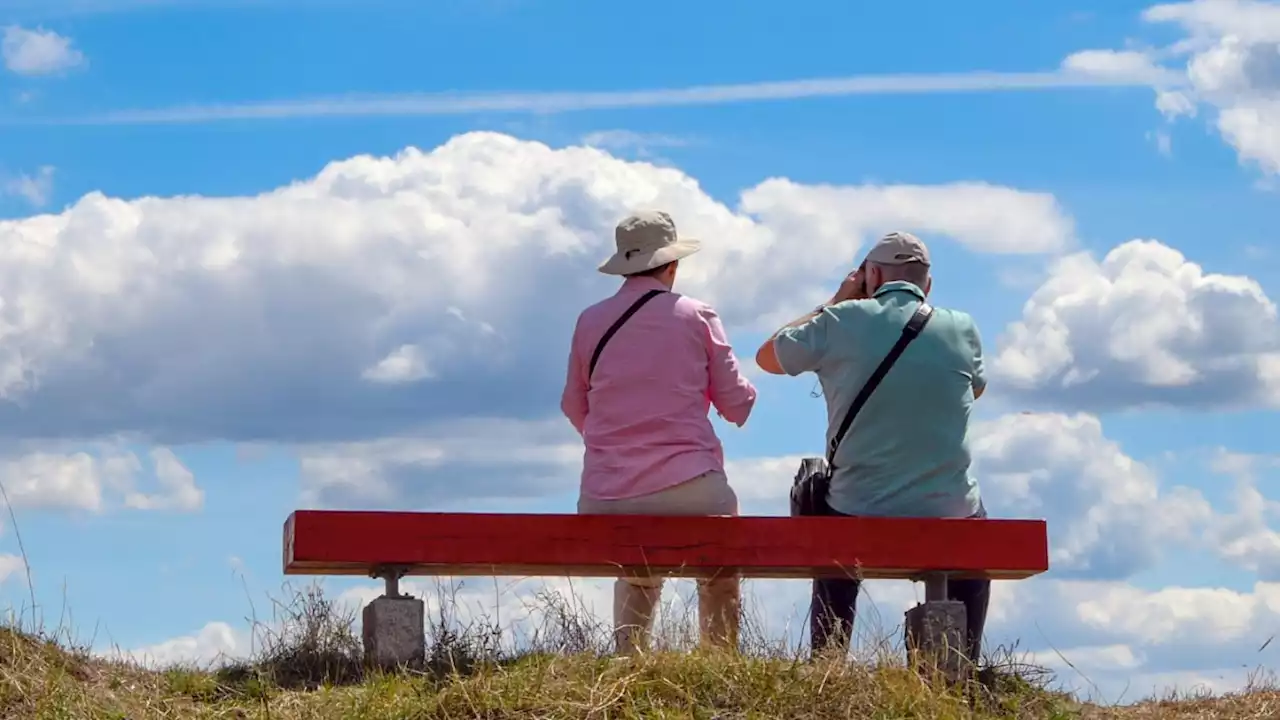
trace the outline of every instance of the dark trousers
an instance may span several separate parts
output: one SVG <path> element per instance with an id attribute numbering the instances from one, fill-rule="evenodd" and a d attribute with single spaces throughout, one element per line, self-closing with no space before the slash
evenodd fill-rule
<path id="1" fill-rule="evenodd" d="M 833 650 L 847 652 L 850 644 L 856 613 L 856 604 L 861 584 L 857 579 L 838 578 L 834 579 L 814 579 L 813 584 L 810 619 L 810 631 L 811 647 L 814 653 Z M 948 599 L 965 604 L 967 619 L 967 656 L 975 666 L 979 663 L 982 639 L 989 602 L 990 580 L 965 579 L 948 581 Z M 972 517 L 981 518 L 987 515 L 981 510 Z"/>

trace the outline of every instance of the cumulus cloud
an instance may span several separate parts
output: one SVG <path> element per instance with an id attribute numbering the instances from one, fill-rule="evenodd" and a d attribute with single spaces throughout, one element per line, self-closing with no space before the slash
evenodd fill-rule
<path id="1" fill-rule="evenodd" d="M 127 507 L 142 510 L 165 510 L 189 512 L 198 510 L 203 507 L 204 491 L 196 485 L 194 475 L 169 448 L 153 448 L 150 453 L 154 468 L 157 488 L 155 492 L 128 491 L 125 495 L 124 502 Z"/>
<path id="2" fill-rule="evenodd" d="M 1280 174 L 1280 32 L 1280 4 L 1255 0 L 1192 0 L 1188 2 L 1160 4 L 1147 8 L 1141 16 L 1149 23 L 1179 26 L 1186 35 L 1169 47 L 1150 52 L 1091 50 L 1071 55 L 1065 65 L 1081 67 L 1090 72 L 1145 82 L 1157 88 L 1157 107 L 1169 120 L 1196 114 L 1197 106 L 1208 106 L 1213 113 L 1212 121 L 1224 140 L 1234 148 L 1241 162 L 1253 164 L 1265 173 Z"/>
<path id="3" fill-rule="evenodd" d="M 1280 519 L 1280 503 L 1266 496 L 1260 488 L 1260 478 L 1265 477 L 1269 480 L 1275 477 L 1280 469 L 1280 459 L 1275 456 L 1234 452 L 1219 447 L 1209 461 L 1209 468 L 1213 473 L 1233 479 L 1233 485 L 1230 491 L 1231 509 L 1216 516 L 1208 531 L 1207 540 L 1224 560 L 1254 573 L 1263 580 L 1273 581 L 1280 580 L 1280 533 L 1274 529 L 1274 523 Z"/>
<path id="4" fill-rule="evenodd" d="M 775 178 L 745 191 L 736 210 L 714 199 L 679 170 L 620 160 L 594 148 L 557 148 L 490 133 L 471 133 L 426 153 L 412 148 L 394 157 L 358 157 L 328 165 L 315 177 L 251 197 L 116 199 L 92 192 L 61 212 L 0 223 L 0 418 L 0 436 L 87 438 L 125 432 L 164 445 L 205 440 L 333 442 L 388 437 L 470 413 L 536 420 L 556 405 L 574 315 L 614 286 L 594 268 L 611 250 L 615 222 L 637 207 L 658 206 L 671 211 L 682 231 L 705 240 L 705 249 L 682 273 L 682 290 L 716 304 L 730 327 L 750 327 L 780 307 L 804 307 L 854 262 L 865 238 L 896 226 L 944 237 L 981 252 L 1045 252 L 1071 246 L 1071 223 L 1050 195 L 987 185 L 810 187 Z"/>
<path id="5" fill-rule="evenodd" d="M 12 25 L 5 28 L 0 43 L 0 53 L 8 70 L 19 75 L 34 76 L 56 74 L 84 64 L 85 58 L 82 52 L 73 47 L 71 39 L 42 28 L 30 29 Z"/>
<path id="6" fill-rule="evenodd" d="M 1280 329 L 1276 307 L 1258 283 L 1248 277 L 1209 273 L 1174 249 L 1152 240 L 1133 240 L 1110 250 L 1100 262 L 1084 252 L 1060 259 L 1023 308 L 1021 319 L 1009 326 L 1000 340 L 991 367 L 1001 386 L 1014 396 L 1060 408 L 1113 409 L 1149 405 L 1171 405 L 1201 407 L 1275 406 L 1280 399 Z"/>
<path id="7" fill-rule="evenodd" d="M 1118 444 L 1104 436 L 1100 420 L 1090 415 L 1012 414 L 973 427 L 971 440 L 975 467 L 988 509 L 997 517 L 1033 517 L 1046 519 L 1050 533 L 1050 560 L 1055 576 L 1065 577 L 1079 576 L 1100 579 L 1123 579 L 1155 564 L 1162 548 L 1175 542 L 1185 545 L 1195 541 L 1213 511 L 1199 494 L 1186 488 L 1162 489 L 1154 471 L 1125 454 Z"/>
<path id="8" fill-rule="evenodd" d="M 202 507 L 204 494 L 196 485 L 194 476 L 168 448 L 153 448 L 150 453 L 150 471 L 135 452 L 117 443 L 103 442 L 79 449 L 69 449 L 60 444 L 27 446 L 19 443 L 0 457 L 0 479 L 10 504 L 15 508 L 50 510 L 100 512 L 121 507 L 143 510 L 195 511 Z"/>
<path id="9" fill-rule="evenodd" d="M 1141 51 L 1127 50 L 1123 51 L 1109 50 L 1087 50 L 1074 53 L 1066 58 L 1061 65 L 1065 70 L 1102 77 L 1128 80 L 1156 85 L 1175 84 L 1181 79 L 1177 74 L 1157 64 L 1150 54 Z"/>
<path id="10" fill-rule="evenodd" d="M 224 622 L 217 621 L 208 623 L 194 634 L 173 638 L 151 645 L 129 650 L 122 650 L 107 654 L 151 668 L 167 668 L 177 666 L 211 667 L 249 656 L 251 652 L 251 640 L 247 631 L 239 630 Z"/>

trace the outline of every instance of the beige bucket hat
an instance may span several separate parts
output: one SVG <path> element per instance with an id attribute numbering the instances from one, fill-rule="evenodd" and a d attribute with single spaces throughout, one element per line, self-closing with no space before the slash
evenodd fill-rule
<path id="1" fill-rule="evenodd" d="M 645 211 L 636 213 L 622 220 L 615 228 L 616 252 L 598 268 L 599 272 L 612 275 L 628 275 L 649 270 L 686 257 L 701 249 L 700 242 L 696 239 L 678 236 L 675 224 L 670 215 L 662 211 Z"/>

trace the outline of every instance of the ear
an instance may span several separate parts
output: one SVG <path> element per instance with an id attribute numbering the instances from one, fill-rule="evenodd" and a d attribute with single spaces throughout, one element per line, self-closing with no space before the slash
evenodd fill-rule
<path id="1" fill-rule="evenodd" d="M 932 285 L 932 276 L 930 275 L 927 279 L 923 291 L 927 297 L 931 291 Z"/>
<path id="2" fill-rule="evenodd" d="M 866 293 L 869 297 L 873 295 L 883 283 L 883 276 L 882 269 L 876 265 L 869 263 L 867 264 L 865 288 Z"/>

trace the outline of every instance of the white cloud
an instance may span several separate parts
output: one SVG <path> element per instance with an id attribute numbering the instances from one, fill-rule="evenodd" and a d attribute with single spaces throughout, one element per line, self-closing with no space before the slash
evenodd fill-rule
<path id="1" fill-rule="evenodd" d="M 112 443 L 99 443 L 84 449 L 69 450 L 60 444 L 32 447 L 16 446 L 0 459 L 0 480 L 13 507 L 27 509 L 102 512 L 120 506 L 142 510 L 169 510 L 187 512 L 199 510 L 203 503 L 203 491 L 196 487 L 193 475 L 168 448 L 156 448 L 151 451 L 151 473 L 147 472 L 142 462 L 134 452 Z M 153 476 L 158 489 L 150 494 L 137 490 L 140 483 L 148 482 Z"/>
<path id="2" fill-rule="evenodd" d="M 1050 276 L 1024 306 L 1021 319 L 1010 326 L 1001 338 L 991 367 L 1000 387 L 1024 399 L 1045 401 L 1054 407 L 1117 408 L 1162 404 L 1203 407 L 1274 406 L 1280 399 L 1280 327 L 1275 306 L 1255 280 L 1245 277 L 1208 273 L 1174 249 L 1152 240 L 1133 240 L 1111 250 L 1100 262 L 1083 253 L 1062 258 L 1053 266 Z"/>
<path id="3" fill-rule="evenodd" d="M 422 349 L 415 345 L 407 344 L 399 347 L 377 363 L 363 372 L 362 377 L 373 382 L 384 383 L 395 383 L 412 382 L 428 378 L 433 375 Z"/>
<path id="4" fill-rule="evenodd" d="M 1280 100 L 1224 109 L 1219 117 L 1218 127 L 1226 140 L 1236 148 L 1242 160 L 1254 161 L 1266 172 L 1280 175 Z"/>
<path id="5" fill-rule="evenodd" d="M 1158 65 L 1149 54 L 1141 51 L 1087 50 L 1073 53 L 1062 62 L 1063 69 L 1083 74 L 1124 80 L 1140 84 L 1165 85 L 1176 84 L 1180 79 L 1177 74 Z"/>
<path id="6" fill-rule="evenodd" d="M 237 630 L 225 622 L 210 622 L 193 635 L 177 637 L 159 643 L 130 650 L 107 653 L 116 657 L 134 662 L 145 667 L 164 668 L 179 666 L 209 667 L 249 656 L 251 652 L 251 642 L 248 632 Z"/>
<path id="7" fill-rule="evenodd" d="M 158 492 L 149 493 L 134 491 L 127 492 L 124 500 L 126 507 L 143 510 L 169 510 L 185 512 L 193 512 L 202 509 L 205 495 L 203 490 L 197 487 L 193 473 L 187 469 L 172 451 L 167 448 L 154 448 L 150 453 L 154 466 Z"/>
<path id="8" fill-rule="evenodd" d="M 85 62 L 84 54 L 73 47 L 71 39 L 41 28 L 33 29 L 12 25 L 5 28 L 0 44 L 0 53 L 8 70 L 16 74 L 31 76 L 56 74 L 81 65 Z"/>
<path id="9" fill-rule="evenodd" d="M 1256 574 L 1259 578 L 1269 581 L 1280 580 L 1280 533 L 1274 529 L 1274 523 L 1280 519 L 1280 503 L 1266 496 L 1261 490 L 1260 477 L 1265 476 L 1270 480 L 1280 468 L 1280 459 L 1275 456 L 1240 453 L 1218 448 L 1209 462 L 1209 468 L 1212 472 L 1232 478 L 1234 483 L 1230 494 L 1232 509 L 1215 517 L 1206 539 L 1223 559 Z"/>
<path id="10" fill-rule="evenodd" d="M 841 239 L 864 237 L 886 227 L 909 227 L 918 232 L 948 235 L 974 251 L 1014 255 L 1058 252 L 1072 247 L 1074 225 L 1051 193 L 1022 191 L 981 182 L 961 182 L 930 186 L 909 185 L 807 186 L 784 179 L 769 179 L 743 194 L 743 210 L 759 217 L 787 243 L 818 240 L 828 245 L 819 249 L 836 251 Z"/>
<path id="11" fill-rule="evenodd" d="M 1183 47 L 1189 49 L 1210 45 L 1219 37 L 1234 36 L 1249 42 L 1265 41 L 1280 34 L 1280 14 L 1275 3 L 1268 0 L 1192 0 L 1188 2 L 1157 4 L 1146 9 L 1143 13 L 1144 20 L 1155 23 L 1170 22 L 1181 24 L 1191 35 Z"/>
<path id="12" fill-rule="evenodd" d="M 4 181 L 3 186 L 4 193 L 20 197 L 35 207 L 42 207 L 48 203 L 53 191 L 53 183 L 55 168 L 51 166 L 43 166 L 33 175 L 22 174 L 14 178 Z"/>
<path id="13" fill-rule="evenodd" d="M 1055 575 L 1111 579 L 1125 578 L 1156 563 L 1163 550 L 1194 542 L 1213 511 L 1199 493 L 1186 488 L 1163 491 L 1153 470 L 1127 456 L 1115 442 L 1105 437 L 1099 419 L 1090 415 L 1035 414 L 1018 413 L 976 425 L 971 431 L 974 466 L 988 511 L 998 517 L 1031 517 L 1047 519 L 1050 535 L 1050 559 Z"/>
<path id="14" fill-rule="evenodd" d="M 1168 587 L 1151 591 L 1120 582 L 1078 582 L 1044 579 L 1007 585 L 1012 614 L 991 628 L 997 637 L 1022 640 L 1022 646 L 1033 650 L 1033 658 L 1061 671 L 1060 678 L 1069 688 L 1095 692 L 1099 699 L 1132 701 L 1153 693 L 1163 693 L 1174 685 L 1181 689 L 1240 690 L 1246 682 L 1249 667 L 1275 665 L 1275 653 L 1260 648 L 1280 625 L 1280 585 L 1258 583 L 1250 590 L 1238 591 L 1209 587 Z M 1078 670 L 1062 669 L 1067 661 Z"/>
<path id="15" fill-rule="evenodd" d="M 843 273 L 867 238 L 893 227 L 921 231 L 984 252 L 1048 252 L 1072 246 L 1072 224 L 1050 195 L 976 183 L 929 186 L 810 187 L 775 178 L 745 191 L 736 210 L 717 201 L 679 170 L 620 160 L 590 147 L 557 149 L 492 133 L 471 133 L 426 153 L 411 149 L 391 158 L 358 157 L 328 165 L 316 177 L 251 197 L 114 199 L 92 192 L 59 213 L 0 222 L 0 335 L 0 436 L 93 438 L 127 431 L 164 446 L 206 440 L 316 442 L 397 436 L 467 413 L 536 420 L 557 403 L 573 316 L 615 286 L 594 267 L 611 251 L 613 225 L 636 207 L 659 206 L 671 211 L 682 231 L 705 239 L 705 250 L 682 271 L 681 290 L 715 304 L 731 329 L 757 325 L 778 308 L 803 307 Z"/>
<path id="16" fill-rule="evenodd" d="M 1150 52 L 1089 50 L 1072 55 L 1063 66 L 1079 67 L 1092 74 L 1148 83 L 1157 88 L 1156 106 L 1167 119 L 1196 115 L 1196 105 L 1207 105 L 1215 111 L 1213 123 L 1226 142 L 1233 147 L 1241 161 L 1254 164 L 1266 174 L 1280 174 L 1280 82 L 1280 3 L 1251 0 L 1195 0 L 1151 6 L 1142 15 L 1147 23 L 1179 25 L 1186 37 L 1166 48 Z M 1169 64 L 1185 58 L 1185 66 L 1176 69 Z"/>
<path id="17" fill-rule="evenodd" d="M 812 453 L 777 457 L 727 459 L 725 472 L 738 497 L 741 513 L 748 515 L 785 515 L 789 513 L 789 492 L 802 457 L 823 455 L 822 437 L 814 438 Z"/>

